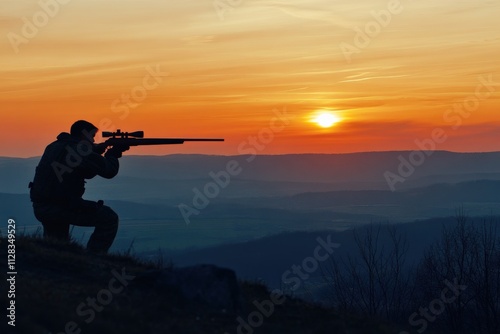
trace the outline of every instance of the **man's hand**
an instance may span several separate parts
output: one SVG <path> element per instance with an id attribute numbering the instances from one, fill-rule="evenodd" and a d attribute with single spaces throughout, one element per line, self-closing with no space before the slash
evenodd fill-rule
<path id="1" fill-rule="evenodd" d="M 107 157 L 111 156 L 112 157 L 121 158 L 123 152 L 129 150 L 130 148 L 131 147 L 127 145 L 123 145 L 117 144 L 119 145 L 114 145 L 111 149 L 107 150 L 106 154 L 104 155 Z"/>

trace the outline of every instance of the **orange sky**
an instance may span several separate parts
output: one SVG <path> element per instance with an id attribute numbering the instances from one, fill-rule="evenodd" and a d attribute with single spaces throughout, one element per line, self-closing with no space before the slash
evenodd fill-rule
<path id="1" fill-rule="evenodd" d="M 303 153 L 328 153 L 417 149 L 415 142 L 431 138 L 433 130 L 442 127 L 447 139 L 435 148 L 458 151 L 500 151 L 500 2 L 491 0 L 433 1 L 328 0 L 250 1 L 207 0 L 187 1 L 140 0 L 3 0 L 0 21 L 1 40 L 0 45 L 0 156 L 39 156 L 47 144 L 78 119 L 86 119 L 106 130 L 117 128 L 128 131 L 143 130 L 150 137 L 225 137 L 225 143 L 190 143 L 185 145 L 132 148 L 130 154 L 202 153 L 234 155 L 247 152 L 249 136 L 258 136 L 258 151 L 265 154 Z M 343 121 L 330 128 L 323 129 L 310 122 L 311 114 L 321 109 L 333 110 Z M 287 114 L 286 122 L 271 124 L 276 111 Z M 221 13 L 216 10 L 214 3 L 227 10 L 232 2 L 234 8 Z M 360 35 L 359 30 L 369 29 L 370 34 Z"/>

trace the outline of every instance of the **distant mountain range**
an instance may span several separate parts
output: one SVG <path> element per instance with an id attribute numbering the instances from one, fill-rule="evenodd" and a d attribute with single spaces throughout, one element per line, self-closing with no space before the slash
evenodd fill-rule
<path id="1" fill-rule="evenodd" d="M 119 213 L 122 226 L 117 244 L 125 248 L 133 239 L 138 250 L 165 248 L 180 249 L 194 247 L 201 248 L 234 241 L 242 241 L 292 231 L 340 230 L 372 222 L 397 223 L 453 216 L 458 207 L 463 206 L 470 216 L 500 215 L 500 153 L 457 153 L 436 151 L 420 166 L 416 166 L 413 174 L 394 192 L 390 190 L 384 177 L 386 171 L 396 172 L 402 157 L 408 157 L 412 152 L 382 152 L 324 155 L 300 155 L 258 156 L 249 162 L 249 156 L 215 156 L 193 155 L 149 156 L 126 156 L 122 158 L 120 175 L 110 180 L 97 178 L 89 180 L 85 197 L 89 199 L 102 199 Z M 20 227 L 32 231 L 40 227 L 33 215 L 27 187 L 39 158 L 0 158 L 0 212 L 4 218 L 16 218 Z M 190 218 L 190 225 L 186 224 L 178 206 L 182 204 L 193 207 L 196 192 L 203 193 L 208 186 L 227 181 L 208 201 L 206 206 Z M 223 176 L 229 164 L 237 164 L 242 171 L 225 181 Z"/>
<path id="2" fill-rule="evenodd" d="M 238 181 L 225 189 L 221 196 L 226 197 L 237 197 L 252 194 L 263 196 L 291 194 L 310 191 L 345 190 L 390 190 L 383 173 L 390 172 L 397 174 L 402 159 L 410 161 L 411 152 L 374 152 L 343 154 L 310 154 L 246 156 L 172 155 L 164 156 L 126 156 L 121 159 L 121 168 L 119 176 L 109 181 L 89 181 L 89 190 L 96 193 L 116 196 L 134 191 L 146 191 L 146 196 L 176 197 L 177 191 L 182 195 L 196 186 L 200 187 L 211 180 L 209 172 L 217 173 L 226 170 L 228 162 L 236 161 L 241 169 L 241 173 L 231 178 Z M 472 180 L 489 179 L 500 180 L 500 152 L 480 153 L 456 153 L 444 151 L 435 151 L 402 183 L 398 184 L 398 189 L 417 187 L 438 183 L 453 183 Z M 28 191 L 27 184 L 32 178 L 39 158 L 14 158 L 2 157 L 0 161 L 0 192 L 9 193 L 24 193 Z M 108 193 L 107 185 L 115 191 Z M 108 197 L 112 199 L 120 199 L 115 197 Z M 136 189 L 131 186 L 141 187 Z"/>
<path id="3" fill-rule="evenodd" d="M 141 249 L 206 247 L 221 242 L 240 241 L 290 231 L 310 231 L 326 229 L 340 230 L 372 222 L 391 223 L 400 223 L 433 218 L 453 216 L 458 208 L 463 206 L 468 215 L 477 216 L 500 215 L 500 181 L 483 180 L 464 182 L 453 184 L 439 184 L 395 192 L 378 190 L 318 192 L 303 193 L 287 196 L 236 198 L 221 198 L 213 199 L 208 206 L 197 215 L 191 217 L 191 223 L 187 225 L 178 207 L 179 201 L 175 199 L 158 200 L 143 204 L 139 196 L 136 201 L 106 200 L 105 204 L 109 205 L 119 214 L 121 221 L 120 233 L 125 233 L 129 241 L 136 240 L 137 250 Z M 33 216 L 30 200 L 28 194 L 12 194 L 0 193 L 0 211 L 5 218 L 15 218 L 20 228 L 25 228 L 32 231 L 41 226 Z M 148 246 L 141 244 L 141 240 L 147 240 Z"/>

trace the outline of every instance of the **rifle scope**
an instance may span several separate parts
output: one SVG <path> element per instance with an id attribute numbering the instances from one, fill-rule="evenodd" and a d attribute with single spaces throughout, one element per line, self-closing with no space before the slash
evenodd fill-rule
<path id="1" fill-rule="evenodd" d="M 130 138 L 128 137 L 143 138 L 144 136 L 144 131 L 126 132 L 121 132 L 121 130 L 119 129 L 115 132 L 102 132 L 102 137 L 105 138 L 111 137 L 114 138 Z"/>

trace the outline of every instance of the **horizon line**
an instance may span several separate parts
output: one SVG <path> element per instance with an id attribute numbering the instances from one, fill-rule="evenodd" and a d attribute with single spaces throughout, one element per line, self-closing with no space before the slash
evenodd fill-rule
<path id="1" fill-rule="evenodd" d="M 332 153 L 318 153 L 312 152 L 292 153 L 270 154 L 256 154 L 256 156 L 288 156 L 311 155 L 320 155 L 324 156 L 329 155 L 344 155 L 363 154 L 386 153 L 405 153 L 417 151 L 426 152 L 434 152 L 458 154 L 477 154 L 500 153 L 500 150 L 490 151 L 462 151 L 440 150 L 383 150 L 379 151 L 360 151 Z M 250 154 L 215 154 L 193 153 L 174 153 L 170 154 L 155 155 L 149 154 L 141 154 L 125 155 L 122 157 L 156 157 L 179 156 L 183 155 L 188 156 L 209 156 L 230 157 L 253 156 Z M 0 156 L 0 159 L 28 159 L 41 158 L 42 155 L 24 157 L 20 156 Z"/>

